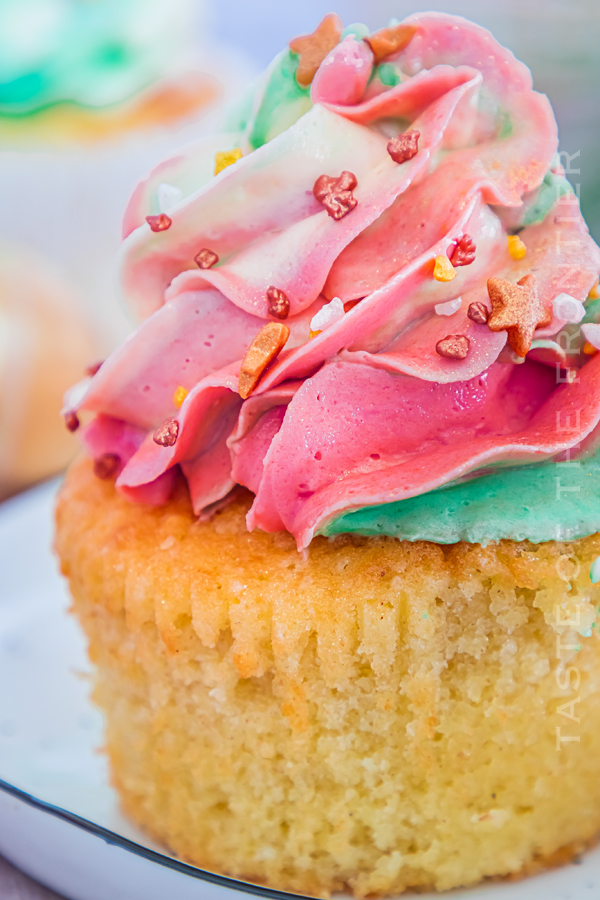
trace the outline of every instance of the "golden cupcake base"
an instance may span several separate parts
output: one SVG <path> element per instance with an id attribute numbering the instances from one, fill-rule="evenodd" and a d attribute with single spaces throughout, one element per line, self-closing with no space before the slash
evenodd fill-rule
<path id="1" fill-rule="evenodd" d="M 94 696 L 107 717 L 106 745 L 113 781 L 131 818 L 183 859 L 209 869 L 289 891 L 325 896 L 335 890 L 351 890 L 358 896 L 395 894 L 410 888 L 443 890 L 492 877 L 514 877 L 573 857 L 600 829 L 600 643 L 594 626 L 600 588 L 589 581 L 589 565 L 600 553 L 599 535 L 574 542 L 535 545 L 503 541 L 485 548 L 464 543 L 448 546 L 352 536 L 315 539 L 305 560 L 288 534 L 247 533 L 244 518 L 251 498 L 244 493 L 207 523 L 195 520 L 183 482 L 168 505 L 159 509 L 130 504 L 116 494 L 112 483 L 96 479 L 89 460 L 78 460 L 69 471 L 58 501 L 56 545 L 97 672 Z M 582 638 L 567 623 L 579 623 Z"/>

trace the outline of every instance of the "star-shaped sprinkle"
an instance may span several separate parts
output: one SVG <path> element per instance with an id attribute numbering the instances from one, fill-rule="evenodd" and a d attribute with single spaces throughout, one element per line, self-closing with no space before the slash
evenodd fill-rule
<path id="1" fill-rule="evenodd" d="M 391 139 L 387 145 L 387 151 L 394 162 L 401 164 L 413 158 L 418 153 L 418 140 L 421 133 L 417 130 L 410 130 Z"/>
<path id="2" fill-rule="evenodd" d="M 292 52 L 300 56 L 296 76 L 297 83 L 306 88 L 311 84 L 320 65 L 332 49 L 339 43 L 343 29 L 343 24 L 338 16 L 334 14 L 328 14 L 321 22 L 315 31 L 309 35 L 300 36 L 292 40 L 289 45 Z"/>
<path id="3" fill-rule="evenodd" d="M 365 38 L 374 54 L 376 65 L 384 59 L 403 50 L 408 44 L 417 30 L 417 26 L 400 24 L 398 25 L 382 29 Z"/>
<path id="4" fill-rule="evenodd" d="M 549 325 L 552 319 L 552 313 L 539 298 L 535 276 L 528 274 L 515 283 L 499 278 L 491 278 L 486 281 L 492 308 L 488 321 L 488 326 L 492 332 L 507 331 L 509 345 L 519 357 L 524 358 L 529 352 L 535 329 Z"/>

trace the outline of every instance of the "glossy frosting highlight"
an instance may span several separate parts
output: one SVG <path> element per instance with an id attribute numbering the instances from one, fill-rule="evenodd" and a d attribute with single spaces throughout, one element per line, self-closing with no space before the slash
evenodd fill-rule
<path id="1" fill-rule="evenodd" d="M 519 466 L 519 478 L 535 477 L 540 463 L 593 444 L 600 415 L 600 364 L 598 355 L 585 354 L 578 324 L 561 319 L 560 293 L 583 303 L 599 277 L 600 251 L 591 239 L 558 160 L 556 126 L 547 98 L 533 91 L 529 71 L 483 29 L 457 17 L 431 13 L 412 16 L 403 25 L 407 44 L 379 63 L 360 29 L 347 32 L 323 60 L 309 89 L 294 82 L 298 55 L 284 50 L 231 123 L 232 131 L 191 145 L 160 165 L 136 190 L 125 217 L 120 276 L 124 299 L 143 324 L 101 368 L 74 407 L 97 415 L 83 433 L 90 453 L 114 453 L 121 459 L 117 488 L 135 501 L 165 502 L 176 465 L 185 473 L 197 514 L 222 500 L 237 482 L 257 494 L 247 524 L 269 531 L 286 529 L 306 548 L 315 533 L 374 528 L 407 537 L 436 533 L 433 525 L 407 526 L 403 503 L 417 511 L 419 496 L 431 496 L 438 505 L 454 491 L 473 491 L 482 477 L 442 491 L 436 490 L 491 467 Z M 495 332 L 468 313 L 474 303 L 489 310 L 488 278 L 514 283 L 532 274 L 549 324 L 538 329 L 524 360 L 507 345 L 507 330 Z M 290 340 L 244 402 L 237 391 L 240 366 L 248 345 L 266 322 L 273 321 L 267 291 L 273 285 L 289 299 Z M 355 206 L 336 222 L 312 191 L 317 178 L 353 174 Z M 453 534 L 477 535 L 476 541 L 511 535 L 516 526 L 509 516 L 487 530 L 458 516 Z M 418 131 L 418 152 L 398 165 L 387 150 L 391 137 Z M 165 183 L 176 190 L 167 229 L 153 232 L 145 218 L 159 214 Z M 476 243 L 475 260 L 453 268 L 447 259 L 464 234 Z M 449 335 L 462 335 L 469 348 L 465 358 L 448 358 L 435 349 Z M 243 157 L 214 176 L 214 153 L 241 147 Z M 166 447 L 152 439 L 156 429 L 170 419 L 176 420 L 177 441 Z M 193 259 L 203 247 L 219 257 L 215 265 L 200 269 Z M 450 280 L 435 280 L 434 261 L 445 257 Z M 515 254 L 508 237 L 516 232 L 527 251 Z M 172 399 L 179 387 L 188 391 L 179 410 Z M 328 316 L 327 305 L 333 301 L 345 314 Z M 456 311 L 446 316 L 435 309 L 449 302 Z"/>

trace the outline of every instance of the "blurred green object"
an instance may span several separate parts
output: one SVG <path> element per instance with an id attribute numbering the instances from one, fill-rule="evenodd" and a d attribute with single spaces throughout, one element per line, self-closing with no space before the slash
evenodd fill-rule
<path id="1" fill-rule="evenodd" d="M 61 101 L 70 101 L 93 107 L 103 107 L 126 99 L 158 78 L 188 39 L 184 31 L 190 20 L 188 12 L 195 5 L 193 0 L 0 0 L 0 116 L 22 116 Z"/>

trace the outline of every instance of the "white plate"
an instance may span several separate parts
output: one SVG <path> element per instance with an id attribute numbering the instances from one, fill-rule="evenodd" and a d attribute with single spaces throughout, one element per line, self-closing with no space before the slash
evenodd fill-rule
<path id="1" fill-rule="evenodd" d="M 52 510 L 57 483 L 46 484 L 0 506 L 0 852 L 26 872 L 72 900 L 235 900 L 234 890 L 276 898 L 290 895 L 219 876 L 180 862 L 157 847 L 120 815 L 116 797 L 109 785 L 104 757 L 97 752 L 102 740 L 102 719 L 88 699 L 89 673 L 83 638 L 68 611 L 69 600 L 51 552 Z M 582 862 L 517 883 L 492 883 L 446 895 L 458 900 L 595 900 L 600 894 L 600 848 L 587 854 Z M 423 900 L 441 897 L 437 895 L 419 895 Z"/>

